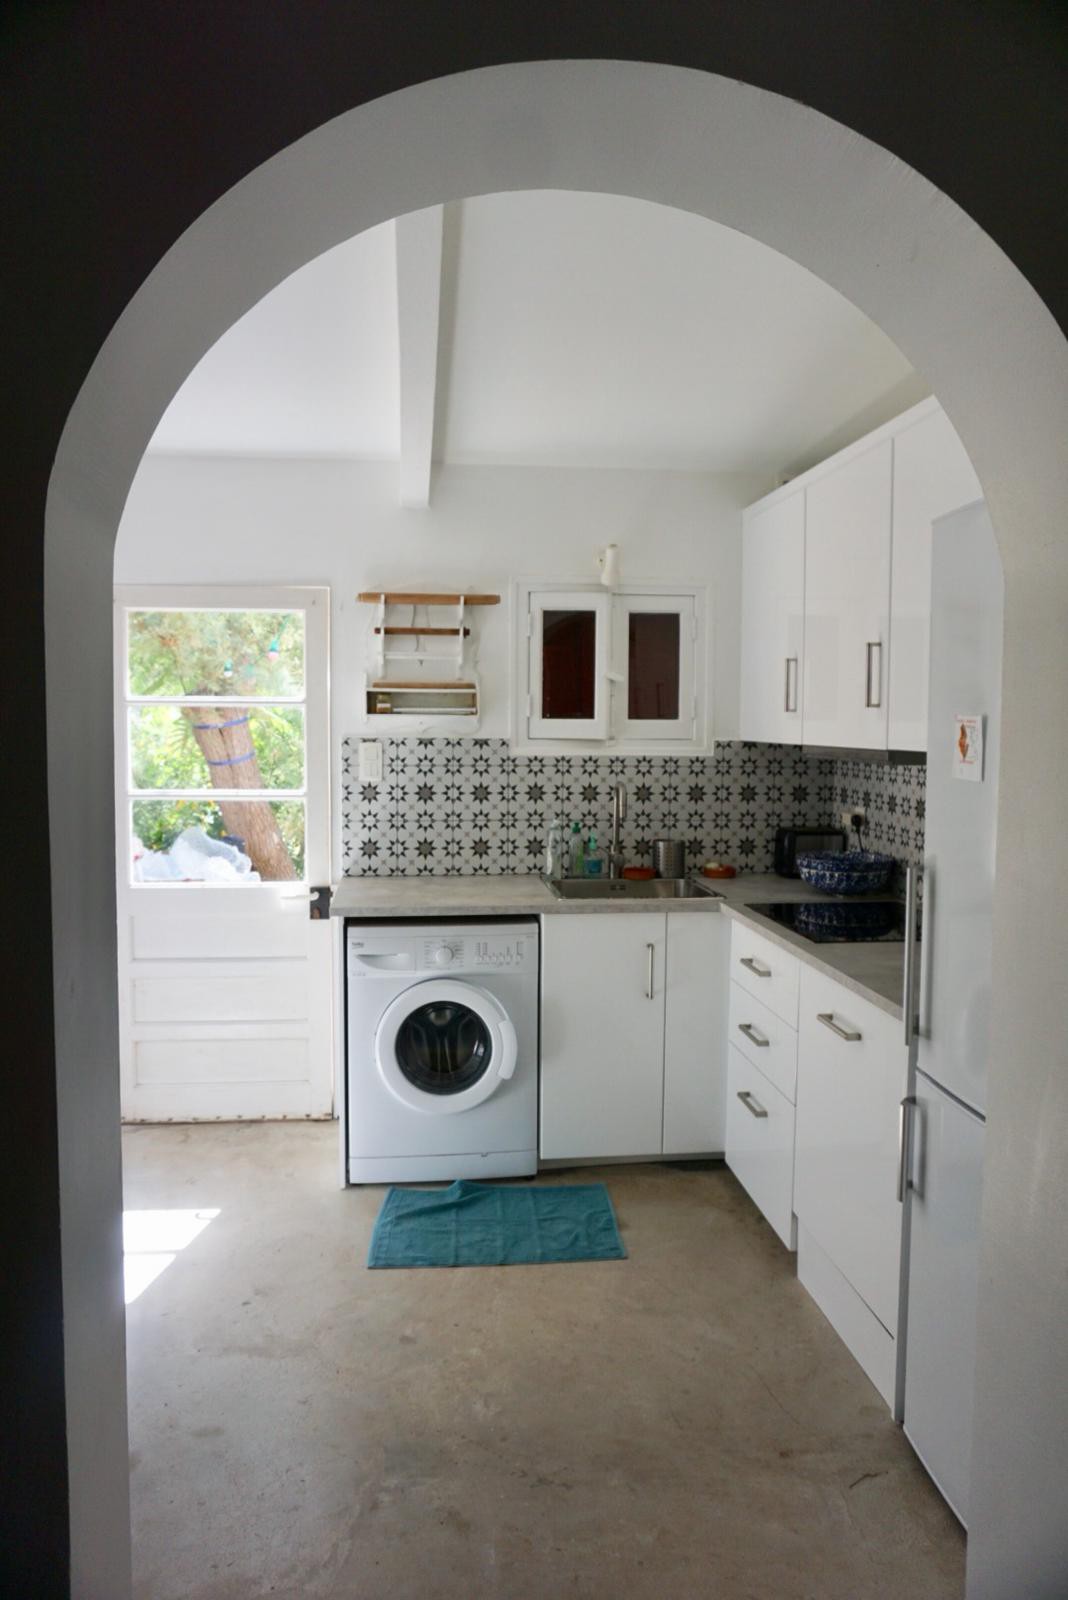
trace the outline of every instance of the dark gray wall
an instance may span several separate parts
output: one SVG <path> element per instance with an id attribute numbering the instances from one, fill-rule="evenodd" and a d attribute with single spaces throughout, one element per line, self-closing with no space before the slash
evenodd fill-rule
<path id="1" fill-rule="evenodd" d="M 16 865 L 5 874 L 8 1016 L 19 1035 L 8 1057 L 9 1107 L 3 1121 L 5 1429 L 5 1591 L 43 1597 L 68 1593 L 67 1503 L 45 779 L 41 551 L 47 479 L 63 422 L 95 353 L 127 300 L 178 234 L 231 184 L 279 149 L 338 112 L 410 83 L 480 65 L 518 59 L 605 57 L 673 62 L 732 76 L 804 101 L 889 148 L 955 199 L 999 242 L 1068 327 L 1068 276 L 1065 272 L 1065 31 L 1061 7 L 954 0 L 840 0 L 727 0 L 701 7 L 673 0 L 521 8 L 475 0 L 461 11 L 435 0 L 355 4 L 230 0 L 224 5 L 9 6 L 4 17 L 1 139 L 8 241 L 4 269 L 4 363 L 12 409 L 5 443 L 4 526 L 5 830 Z"/>

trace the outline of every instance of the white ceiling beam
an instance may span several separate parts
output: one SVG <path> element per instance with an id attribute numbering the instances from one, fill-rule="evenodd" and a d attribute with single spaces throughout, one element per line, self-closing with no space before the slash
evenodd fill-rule
<path id="1" fill-rule="evenodd" d="M 441 297 L 443 206 L 437 206 L 396 218 L 396 262 L 399 335 L 400 453 L 399 493 L 401 506 L 428 507 L 437 391 L 438 350 Z"/>

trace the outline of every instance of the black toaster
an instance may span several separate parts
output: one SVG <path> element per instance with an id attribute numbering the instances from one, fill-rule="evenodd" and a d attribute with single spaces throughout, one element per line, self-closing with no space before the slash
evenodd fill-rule
<path id="1" fill-rule="evenodd" d="M 798 855 L 817 851 L 841 851 L 845 849 L 846 837 L 843 830 L 825 827 L 795 826 L 780 826 L 776 831 L 774 854 L 774 872 L 783 877 L 798 877 L 796 862 Z"/>

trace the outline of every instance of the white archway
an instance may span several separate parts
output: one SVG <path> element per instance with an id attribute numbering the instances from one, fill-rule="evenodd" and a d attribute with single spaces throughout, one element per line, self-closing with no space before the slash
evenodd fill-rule
<path id="1" fill-rule="evenodd" d="M 1056 1397 L 1068 1391 L 1062 1338 L 1066 1289 L 1047 1267 L 1061 1258 L 1068 1205 L 1068 1090 L 1059 986 L 1068 960 L 1068 851 L 1060 835 L 1068 755 L 1063 699 L 1068 679 L 1068 550 L 1062 511 L 1068 503 L 1068 345 L 1040 299 L 996 245 L 952 202 L 887 152 L 804 106 L 736 82 L 685 69 L 618 61 L 518 63 L 431 81 L 350 111 L 283 151 L 226 194 L 177 241 L 128 306 L 99 354 L 67 421 L 50 485 L 46 533 L 50 794 L 56 969 L 57 1052 L 74 1593 L 120 1595 L 128 1590 L 115 1000 L 110 643 L 112 547 L 128 489 L 159 416 L 200 355 L 255 301 L 305 261 L 353 234 L 400 213 L 461 196 L 528 187 L 620 192 L 690 210 L 754 236 L 824 278 L 880 325 L 927 379 L 947 409 L 979 472 L 1001 542 L 1007 585 L 1003 815 L 998 879 L 995 1079 L 991 1093 L 975 1528 L 970 1593 L 979 1598 L 1012 1591 L 1024 1549 L 1035 1594 L 1055 1559 L 1064 1472 Z M 1010 1345 L 1016 1384 L 992 1382 Z"/>

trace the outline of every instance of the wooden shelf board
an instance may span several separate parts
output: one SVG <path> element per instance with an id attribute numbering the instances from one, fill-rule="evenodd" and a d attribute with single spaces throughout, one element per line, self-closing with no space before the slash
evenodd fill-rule
<path id="1" fill-rule="evenodd" d="M 466 606 L 498 605 L 501 597 L 495 594 L 467 594 L 455 593 L 439 594 L 422 592 L 416 593 L 388 591 L 363 591 L 356 596 L 360 603 L 378 603 L 384 598 L 387 605 L 456 606 L 462 600 Z"/>
<path id="2" fill-rule="evenodd" d="M 477 692 L 477 684 L 468 681 L 446 680 L 428 680 L 424 681 L 375 681 L 368 688 L 372 691 L 389 691 L 410 692 L 424 690 L 465 692 Z"/>
<path id="3" fill-rule="evenodd" d="M 435 627 L 401 626 L 388 625 L 384 627 L 374 627 L 373 632 L 377 635 L 395 635 L 416 636 L 420 635 L 457 637 L 462 633 L 464 637 L 470 636 L 471 630 L 465 627 L 461 629 L 457 627 Z"/>

